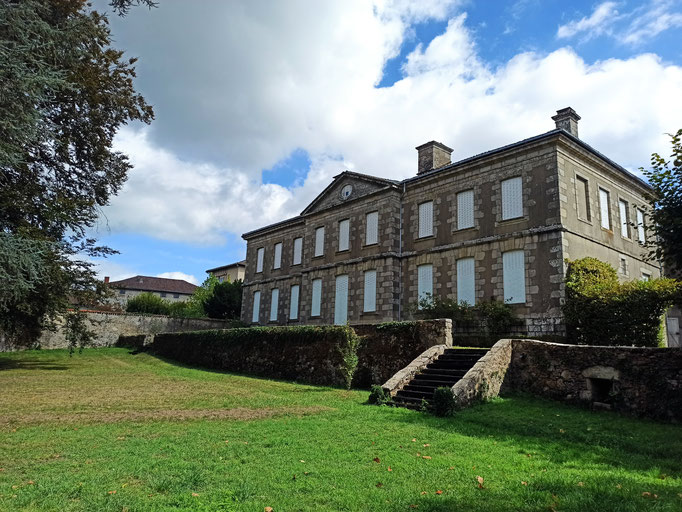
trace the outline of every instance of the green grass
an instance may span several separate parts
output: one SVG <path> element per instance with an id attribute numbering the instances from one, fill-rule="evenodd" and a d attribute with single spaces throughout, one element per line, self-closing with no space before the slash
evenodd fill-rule
<path id="1" fill-rule="evenodd" d="M 262 511 L 268 506 L 277 511 L 410 511 L 589 511 L 682 510 L 682 427 L 625 418 L 609 413 L 595 413 L 521 396 L 513 396 L 465 410 L 446 420 L 407 410 L 363 405 L 369 393 L 272 381 L 184 367 L 144 354 L 133 355 L 123 349 L 92 349 L 70 357 L 66 351 L 38 351 L 0 355 L 0 511 Z M 483 477 L 483 488 L 478 487 L 477 476 Z"/>

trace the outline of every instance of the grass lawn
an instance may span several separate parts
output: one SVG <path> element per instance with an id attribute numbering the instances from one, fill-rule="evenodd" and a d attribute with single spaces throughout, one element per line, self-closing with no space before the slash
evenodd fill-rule
<path id="1" fill-rule="evenodd" d="M 595 413 L 521 396 L 512 396 L 463 411 L 445 420 L 408 410 L 364 405 L 368 393 L 265 380 L 184 367 L 144 354 L 133 355 L 124 349 L 91 349 L 70 357 L 66 351 L 36 351 L 0 355 L 0 510 L 5 511 L 256 511 L 331 511 L 348 510 L 377 511 L 589 511 L 682 510 L 682 427 L 624 418 L 610 413 Z"/>

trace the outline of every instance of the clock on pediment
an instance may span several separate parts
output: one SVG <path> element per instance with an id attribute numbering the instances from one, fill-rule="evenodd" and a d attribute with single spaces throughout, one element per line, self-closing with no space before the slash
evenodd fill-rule
<path id="1" fill-rule="evenodd" d="M 341 199 L 344 200 L 348 199 L 351 195 L 353 191 L 353 188 L 351 184 L 347 184 L 341 189 L 340 194 Z"/>

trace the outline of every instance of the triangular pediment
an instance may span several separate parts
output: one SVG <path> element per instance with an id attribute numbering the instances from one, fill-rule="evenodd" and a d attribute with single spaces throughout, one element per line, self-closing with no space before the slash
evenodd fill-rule
<path id="1" fill-rule="evenodd" d="M 396 187 L 398 182 L 391 180 L 385 179 L 348 171 L 344 172 L 334 177 L 332 183 L 327 187 L 303 210 L 302 215 L 310 214 L 342 204 L 376 192 L 384 189 Z"/>

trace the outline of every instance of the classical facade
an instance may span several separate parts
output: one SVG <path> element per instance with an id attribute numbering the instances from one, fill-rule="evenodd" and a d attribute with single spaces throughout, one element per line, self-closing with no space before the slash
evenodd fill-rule
<path id="1" fill-rule="evenodd" d="M 232 282 L 239 280 L 243 281 L 245 273 L 246 261 L 244 260 L 238 262 L 214 268 L 206 270 L 207 273 L 216 277 L 220 283 L 227 281 Z"/>
<path id="2" fill-rule="evenodd" d="M 291 324 L 370 323 L 411 318 L 420 297 L 439 296 L 474 303 L 494 299 L 506 301 L 525 319 L 528 334 L 562 334 L 564 330 L 561 307 L 564 296 L 565 261 L 590 255 L 613 264 L 623 280 L 659 277 L 659 267 L 645 261 L 641 242 L 645 241 L 644 195 L 651 189 L 647 184 L 578 138 L 578 115 L 569 107 L 554 115 L 555 130 L 454 163 L 450 160 L 451 149 L 435 140 L 418 147 L 417 176 L 398 181 L 344 171 L 297 217 L 244 234 L 247 244 L 242 320 L 254 324 Z"/>

